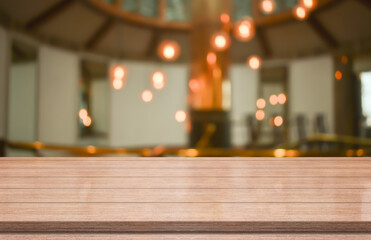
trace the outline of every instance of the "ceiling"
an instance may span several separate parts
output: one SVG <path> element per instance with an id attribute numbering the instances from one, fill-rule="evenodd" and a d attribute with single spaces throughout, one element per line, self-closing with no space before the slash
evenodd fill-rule
<path id="1" fill-rule="evenodd" d="M 106 12 L 94 7 L 85 0 L 0 0 L 0 22 L 3 26 L 20 31 L 46 42 L 78 51 L 94 52 L 115 57 L 144 60 L 148 59 L 155 60 L 157 43 L 163 39 L 172 39 L 178 41 L 182 49 L 182 53 L 178 61 L 186 61 L 190 58 L 188 49 L 190 48 L 189 37 L 189 31 L 173 31 L 145 26 L 111 16 Z M 250 42 L 244 43 L 232 40 L 231 54 L 234 62 L 243 62 L 250 54 L 257 54 L 266 58 L 292 58 L 329 52 L 352 54 L 371 52 L 371 5 L 369 0 L 335 0 L 333 3 L 314 12 L 307 21 L 288 20 L 278 23 L 269 24 L 259 27 L 257 36 Z"/>

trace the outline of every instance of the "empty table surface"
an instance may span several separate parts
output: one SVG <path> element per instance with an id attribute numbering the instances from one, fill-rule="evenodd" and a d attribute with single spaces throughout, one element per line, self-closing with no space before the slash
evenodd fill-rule
<path id="1" fill-rule="evenodd" d="M 166 233 L 178 234 L 193 233 L 195 240 L 201 234 L 212 234 L 201 236 L 207 239 L 212 239 L 214 233 L 235 234 L 235 238 L 231 235 L 224 235 L 224 239 L 237 239 L 244 233 L 272 233 L 289 234 L 276 237 L 260 235 L 261 239 L 286 239 L 295 233 L 323 232 L 327 238 L 332 234 L 349 234 L 336 239 L 349 239 L 357 234 L 363 234 L 371 231 L 371 158 L 170 158 L 0 158 L 0 229 L 3 233 L 30 232 L 60 232 L 67 235 L 58 235 L 60 239 L 68 239 L 67 232 L 127 233 L 138 234 L 132 239 L 143 239 L 139 233 L 151 234 Z M 28 235 L 12 235 L 7 239 L 19 239 Z M 115 239 L 116 235 L 102 235 L 102 239 Z M 311 239 L 309 235 L 299 235 L 305 239 Z M 249 235 L 253 239 L 259 239 Z"/>

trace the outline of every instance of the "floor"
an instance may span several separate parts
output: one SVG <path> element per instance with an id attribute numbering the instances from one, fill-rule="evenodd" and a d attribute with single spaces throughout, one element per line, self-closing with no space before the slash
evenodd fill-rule
<path id="1" fill-rule="evenodd" d="M 371 158 L 0 158 L 0 239 L 183 239 L 371 239 L 371 206 Z"/>

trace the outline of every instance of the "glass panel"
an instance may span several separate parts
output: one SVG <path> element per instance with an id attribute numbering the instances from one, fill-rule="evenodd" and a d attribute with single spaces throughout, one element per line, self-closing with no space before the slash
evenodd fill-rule
<path id="1" fill-rule="evenodd" d="M 189 21 L 191 18 L 191 1 L 189 0 L 167 0 L 166 3 L 166 12 L 165 19 L 168 21 Z"/>
<path id="2" fill-rule="evenodd" d="M 243 18 L 243 17 L 250 16 L 251 18 L 252 14 L 252 0 L 233 0 L 233 18 L 231 18 L 235 21 L 237 21 Z"/>
<path id="3" fill-rule="evenodd" d="M 147 17 L 154 18 L 158 17 L 158 0 L 124 0 L 122 4 L 122 9 L 125 11 L 135 12 Z"/>

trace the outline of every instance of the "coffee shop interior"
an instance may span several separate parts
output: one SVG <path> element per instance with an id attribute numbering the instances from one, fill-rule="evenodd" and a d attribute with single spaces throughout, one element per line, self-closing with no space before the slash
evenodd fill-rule
<path id="1" fill-rule="evenodd" d="M 371 1 L 359 0 L 166 0 L 0 0 L 0 156 L 18 157 L 123 156 L 157 157 L 161 156 L 206 157 L 316 157 L 321 156 L 356 157 L 371 156 Z"/>

